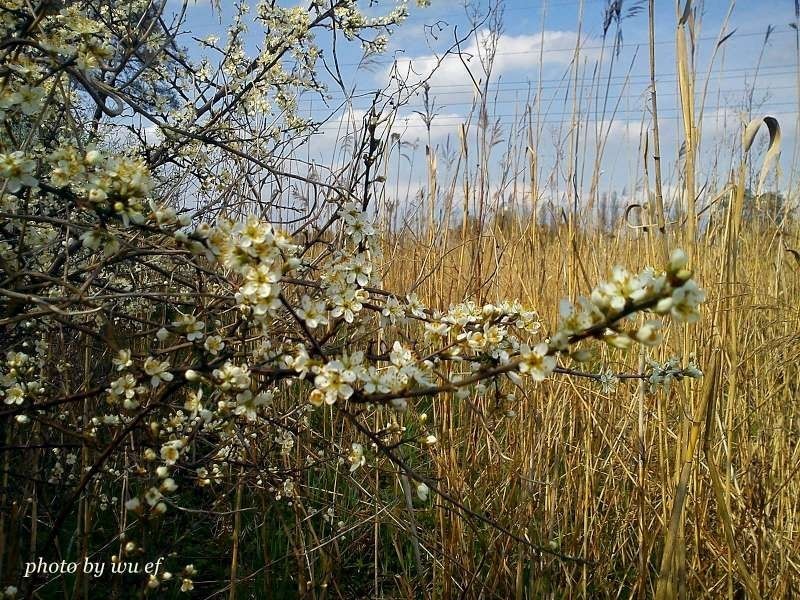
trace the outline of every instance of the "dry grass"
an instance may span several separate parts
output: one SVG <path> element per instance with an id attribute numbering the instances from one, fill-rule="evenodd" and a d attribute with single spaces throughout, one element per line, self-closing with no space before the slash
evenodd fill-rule
<path id="1" fill-rule="evenodd" d="M 750 124 L 742 144 L 728 149 L 740 168 L 730 176 L 706 171 L 700 184 L 703 115 L 714 63 L 729 38 L 727 15 L 705 77 L 698 79 L 689 47 L 697 26 L 690 2 L 677 18 L 675 66 L 677 73 L 684 153 L 663 185 L 658 134 L 654 44 L 650 48 L 651 93 L 640 134 L 640 171 L 630 175 L 649 200 L 641 219 L 656 227 L 629 228 L 619 209 L 601 196 L 597 180 L 610 130 L 596 132 L 596 145 L 582 143 L 592 109 L 573 99 L 579 94 L 601 99 L 611 119 L 618 102 L 607 84 L 615 66 L 594 74 L 584 90 L 564 93 L 564 109 L 573 113 L 554 143 L 542 129 L 548 108 L 536 100 L 522 107 L 511 137 L 503 142 L 501 168 L 490 167 L 501 153 L 489 118 L 493 100 L 476 87 L 472 118 L 465 119 L 454 157 L 436 156 L 440 148 L 427 148 L 427 184 L 415 213 L 379 212 L 385 230 L 386 289 L 416 293 L 435 309 L 468 299 L 487 303 L 515 297 L 538 310 L 544 324 L 556 325 L 559 299 L 586 293 L 618 264 L 633 270 L 662 263 L 669 248 L 686 247 L 697 279 L 709 294 L 701 323 L 688 327 L 670 326 L 664 346 L 655 351 L 605 352 L 592 367 L 639 373 L 646 360 L 694 354 L 706 377 L 674 384 L 670 390 L 651 393 L 647 385 L 630 379 L 608 394 L 588 380 L 562 377 L 517 392 L 515 406 L 501 405 L 490 391 L 462 403 L 446 396 L 430 404 L 440 443 L 429 469 L 444 491 L 534 544 L 588 560 L 591 564 L 565 562 L 533 551 L 503 532 L 467 518 L 442 501 L 431 512 L 415 511 L 425 568 L 417 571 L 398 548 L 410 543 L 405 504 L 375 500 L 374 539 L 362 548 L 372 554 L 375 597 L 496 598 L 785 598 L 800 593 L 800 558 L 796 517 L 800 502 L 798 419 L 800 328 L 800 259 L 786 248 L 797 247 L 800 230 L 788 211 L 796 190 L 788 189 L 785 209 L 767 210 L 769 196 L 759 196 L 778 149 L 771 121 L 771 143 L 756 191 L 754 173 L 763 165 L 747 154 L 759 121 Z M 542 172 L 538 148 L 552 143 L 564 158 L 551 173 Z M 582 197 L 569 182 L 578 173 L 593 173 L 589 193 Z M 570 79 L 582 80 L 580 48 L 576 48 Z M 376 506 L 392 505 L 395 518 L 382 517 Z M 679 198 L 663 198 L 666 183 L 678 190 Z M 400 558 L 400 574 L 388 570 Z M 480 77 L 491 77 L 491 61 Z M 393 542 L 378 544 L 379 533 Z M 650 2 L 650 37 L 654 34 Z"/>
<path id="2" fill-rule="evenodd" d="M 800 450 L 797 446 L 800 330 L 798 265 L 781 246 L 773 229 L 751 226 L 741 235 L 734 275 L 724 270 L 731 257 L 722 234 L 707 233 L 696 246 L 696 277 L 710 293 L 702 322 L 688 330 L 673 327 L 655 359 L 694 350 L 706 373 L 705 381 L 676 384 L 670 393 L 639 393 L 636 382 L 621 383 L 615 392 L 603 393 L 591 383 L 564 377 L 520 392 L 515 417 L 507 418 L 489 395 L 462 404 L 445 398 L 432 406 L 442 443 L 433 472 L 453 495 L 531 540 L 592 561 L 593 566 L 576 566 L 534 556 L 504 534 L 481 527 L 476 531 L 444 507 L 439 508 L 423 545 L 435 555 L 434 586 L 445 597 L 457 597 L 468 583 L 471 596 L 504 597 L 653 597 L 682 465 L 688 463 L 687 496 L 675 542 L 677 552 L 666 584 L 689 597 L 739 597 L 749 576 L 762 597 L 789 597 L 799 577 L 795 516 L 799 506 Z M 489 281 L 477 294 L 487 301 L 516 297 L 539 310 L 544 322 L 555 323 L 558 301 L 572 285 L 585 291 L 618 263 L 635 269 L 658 260 L 652 235 L 576 231 L 571 243 L 567 226 L 536 232 L 529 226 L 496 228 L 468 238 L 452 235 L 447 248 L 407 238 L 396 246 L 387 277 L 391 289 L 412 289 L 440 308 L 477 293 L 473 285 L 478 271 Z M 616 351 L 604 358 L 618 370 L 637 371 L 639 355 Z M 686 453 L 695 424 L 701 436 L 690 456 Z M 577 283 L 570 280 L 573 263 L 581 264 Z M 719 476 L 719 496 L 715 496 L 712 474 Z"/>
<path id="3" fill-rule="evenodd" d="M 486 303 L 513 297 L 537 309 L 544 323 L 556 324 L 559 299 L 586 293 L 617 264 L 636 269 L 661 263 L 669 248 L 684 246 L 690 251 L 697 278 L 709 293 L 702 322 L 691 327 L 671 327 L 664 346 L 654 352 L 606 352 L 594 366 L 640 373 L 647 357 L 659 360 L 695 353 L 705 373 L 704 380 L 679 382 L 667 392 L 650 393 L 648 386 L 628 379 L 609 394 L 583 379 L 561 378 L 519 392 L 512 419 L 489 393 L 465 403 L 446 399 L 433 405 L 442 443 L 432 470 L 449 493 L 536 544 L 590 560 L 592 565 L 571 564 L 537 554 L 500 532 L 466 524 L 457 513 L 440 506 L 422 543 L 434 557 L 430 589 L 434 597 L 565 598 L 569 597 L 750 598 L 790 597 L 799 591 L 796 516 L 800 465 L 796 400 L 800 386 L 800 370 L 795 359 L 800 347 L 800 262 L 786 247 L 796 246 L 799 232 L 786 210 L 767 210 L 760 192 L 779 147 L 774 122 L 769 121 L 770 139 L 755 197 L 745 191 L 755 186 L 749 150 L 760 120 L 750 123 L 741 147 L 730 148 L 740 167 L 718 190 L 698 189 L 702 119 L 711 71 L 699 82 L 687 49 L 696 24 L 689 2 L 676 27 L 678 87 L 685 153 L 674 171 L 681 201 L 669 204 L 663 195 L 657 120 L 641 126 L 642 173 L 632 175 L 650 201 L 641 214 L 656 227 L 632 229 L 598 193 L 597 178 L 609 132 L 599 131 L 595 148 L 580 146 L 577 136 L 589 125 L 585 105 L 573 101 L 572 118 L 555 147 L 570 148 L 560 168 L 568 183 L 578 171 L 594 173 L 588 197 L 579 198 L 577 187 L 553 188 L 557 173 L 541 173 L 537 151 L 544 141 L 541 104 L 527 105 L 504 160 L 506 174 L 525 164 L 527 181 L 514 183 L 509 206 L 487 192 L 493 146 L 479 130 L 490 126 L 478 119 L 477 132 L 462 132 L 459 165 L 469 157 L 476 166 L 439 185 L 442 216 L 462 212 L 461 226 L 424 234 L 424 225 L 407 221 L 387 238 L 388 288 L 414 291 L 438 309 L 470 297 Z M 658 115 L 651 1 L 650 20 L 651 115 Z M 600 74 L 592 76 L 588 95 L 616 103 Z M 491 100 L 476 94 L 475 115 L 491 109 Z M 727 16 L 712 56 L 716 59 L 728 32 Z M 572 74 L 578 82 L 581 50 L 576 48 Z M 429 156 L 429 181 L 437 160 Z"/>

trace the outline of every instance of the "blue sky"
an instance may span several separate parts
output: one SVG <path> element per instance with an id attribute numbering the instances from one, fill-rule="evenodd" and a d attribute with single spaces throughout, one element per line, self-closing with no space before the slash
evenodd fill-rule
<path id="1" fill-rule="evenodd" d="M 735 32 L 718 51 L 706 92 L 699 181 L 717 189 L 739 156 L 736 146 L 744 119 L 765 114 L 777 116 L 783 128 L 782 185 L 786 186 L 792 167 L 798 116 L 795 40 L 793 0 L 780 0 L 768 3 L 753 0 L 736 3 L 726 30 Z M 563 168 L 556 166 L 572 116 L 571 61 L 578 34 L 579 0 L 553 0 L 547 3 L 544 24 L 541 1 L 508 0 L 504 3 L 503 28 L 491 82 L 490 118 L 509 128 L 541 81 L 542 134 L 537 143 L 542 178 L 552 180 L 555 195 L 561 194 Z M 602 97 L 611 64 L 611 51 L 601 52 L 605 0 L 584 0 L 581 38 L 583 49 L 579 75 L 579 104 L 584 122 L 583 143 L 587 144 L 586 164 L 592 165 L 595 129 L 611 132 L 602 160 L 601 190 L 629 193 L 642 185 L 639 147 L 641 128 L 650 126 L 648 42 L 646 1 L 640 13 L 622 20 L 623 45 L 610 74 L 610 99 L 604 115 Z M 347 159 L 347 153 L 337 153 L 342 129 L 351 120 L 357 123 L 368 105 L 366 95 L 386 86 L 393 60 L 407 70 L 409 62 L 417 72 L 426 72 L 436 57 L 452 44 L 455 29 L 463 35 L 469 31 L 469 19 L 462 3 L 433 0 L 429 8 L 420 8 L 410 2 L 410 18 L 391 36 L 389 50 L 366 66 L 359 66 L 362 51 L 357 43 L 340 45 L 339 62 L 347 85 L 357 91 L 356 98 L 315 136 L 313 144 L 301 152 L 323 164 Z M 656 0 L 656 49 L 657 83 L 664 174 L 668 189 L 679 186 L 674 176 L 682 138 L 675 68 L 675 7 L 673 1 Z M 460 60 L 448 58 L 431 80 L 431 95 L 438 106 L 430 141 L 441 148 L 457 145 L 456 129 L 465 119 L 474 96 L 472 86 Z M 698 99 L 704 90 L 709 60 L 729 8 L 728 2 L 706 1 L 703 5 L 697 35 Z M 198 37 L 225 34 L 206 0 L 191 3 L 186 28 Z M 405 142 L 426 141 L 426 130 L 414 111 L 422 109 L 420 99 L 414 99 L 401 110 L 395 128 Z M 307 97 L 301 103 L 301 114 L 320 119 L 331 112 L 319 98 Z M 402 174 L 403 193 L 412 193 L 423 181 L 416 166 L 409 175 Z M 395 2 L 380 2 L 366 11 L 377 15 L 394 7 Z M 331 88 L 329 104 L 337 107 L 344 99 L 341 91 Z M 580 174 L 580 188 L 588 187 L 592 170 L 587 166 Z M 603 84 L 600 90 L 589 85 L 594 69 L 599 70 Z M 258 43 L 259 33 L 255 26 L 247 39 L 252 46 Z M 775 27 L 761 55 L 764 38 L 769 25 Z M 539 50 L 543 41 L 543 70 L 539 74 Z M 627 0 L 623 2 L 623 14 L 637 3 Z M 475 40 L 464 42 L 465 51 L 474 51 Z M 490 5 L 485 2 L 476 5 L 485 12 Z M 616 30 L 613 24 L 609 31 L 609 43 Z M 751 89 L 753 105 L 751 113 L 748 100 Z M 480 77 L 475 58 L 473 72 Z M 504 145 L 497 150 L 499 162 Z"/>

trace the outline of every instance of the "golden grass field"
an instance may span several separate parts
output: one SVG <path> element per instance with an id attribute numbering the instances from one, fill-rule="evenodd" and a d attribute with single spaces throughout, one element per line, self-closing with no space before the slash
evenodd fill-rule
<path id="1" fill-rule="evenodd" d="M 435 580 L 445 598 L 458 595 L 453 583 L 474 572 L 475 595 L 505 597 L 651 597 L 656 591 L 662 550 L 667 542 L 675 546 L 669 581 L 683 597 L 742 597 L 748 579 L 762 597 L 784 598 L 797 593 L 798 569 L 798 412 L 800 329 L 800 262 L 784 248 L 775 227 L 749 226 L 734 241 L 726 228 L 726 211 L 719 211 L 719 221 L 696 242 L 692 267 L 709 295 L 701 322 L 691 327 L 671 327 L 659 357 L 696 353 L 706 377 L 675 384 L 670 393 L 649 394 L 637 381 L 621 382 L 616 391 L 604 393 L 580 379 L 560 378 L 524 391 L 512 419 L 490 401 L 476 397 L 471 405 L 446 400 L 433 406 L 443 442 L 435 460 L 435 474 L 458 499 L 535 541 L 593 561 L 592 566 L 576 566 L 531 556 L 523 546 L 498 532 L 472 530 L 446 508 L 437 509 L 422 542 L 436 557 Z M 543 231 L 517 224 L 470 237 L 455 233 L 447 248 L 417 240 L 395 244 L 387 279 L 400 289 L 408 289 L 422 272 L 430 274 L 417 289 L 432 306 L 445 306 L 466 296 L 479 271 L 486 284 L 479 293 L 487 301 L 515 297 L 537 309 L 544 323 L 556 323 L 558 301 L 569 290 L 587 290 L 617 263 L 633 269 L 659 263 L 659 232 L 571 232 L 567 226 Z M 605 359 L 622 371 L 636 372 L 640 358 L 637 350 L 608 353 Z M 685 486 L 684 511 L 671 523 L 671 509 Z M 783 231 L 786 240 L 797 233 Z"/>

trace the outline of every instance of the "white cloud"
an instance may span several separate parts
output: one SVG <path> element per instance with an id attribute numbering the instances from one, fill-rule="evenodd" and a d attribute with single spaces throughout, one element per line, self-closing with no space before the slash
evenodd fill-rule
<path id="1" fill-rule="evenodd" d="M 501 34 L 497 41 L 497 47 L 491 74 L 495 77 L 519 70 L 528 70 L 538 68 L 540 49 L 543 49 L 542 56 L 543 65 L 568 65 L 573 58 L 575 46 L 578 40 L 578 33 L 571 31 L 546 31 L 529 35 L 515 35 Z M 482 48 L 485 41 L 489 39 L 489 32 L 484 30 L 477 33 L 466 47 L 462 48 L 462 58 L 455 54 L 450 54 L 443 57 L 430 54 L 407 58 L 399 58 L 394 67 L 381 74 L 382 79 L 388 79 L 393 71 L 409 84 L 415 84 L 430 78 L 431 84 L 437 86 L 447 86 L 469 84 L 470 80 L 465 63 L 476 81 L 486 78 L 480 57 L 486 53 Z M 582 51 L 581 56 L 591 61 L 599 59 L 599 51 L 595 49 Z"/>

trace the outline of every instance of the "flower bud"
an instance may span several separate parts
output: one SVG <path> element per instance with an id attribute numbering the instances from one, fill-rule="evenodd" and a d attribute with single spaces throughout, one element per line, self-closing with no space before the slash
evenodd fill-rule
<path id="1" fill-rule="evenodd" d="M 688 263 L 688 256 L 684 251 L 680 249 L 675 249 L 672 253 L 669 260 L 668 269 L 670 273 L 676 273 L 681 270 L 685 268 Z"/>
<path id="2" fill-rule="evenodd" d="M 309 403 L 316 407 L 320 407 L 324 402 L 325 394 L 320 390 L 315 388 L 309 395 L 308 399 Z"/>
<path id="3" fill-rule="evenodd" d="M 395 398 L 391 400 L 392 407 L 399 412 L 404 412 L 407 408 L 407 400 L 404 398 Z"/>
<path id="4" fill-rule="evenodd" d="M 103 189 L 99 188 L 91 188 L 88 195 L 90 201 L 94 203 L 99 203 L 105 201 L 107 198 L 107 194 Z"/>
<path id="5" fill-rule="evenodd" d="M 426 502 L 428 498 L 429 491 L 429 487 L 424 483 L 418 483 L 416 491 L 417 495 L 421 501 Z"/>
<path id="6" fill-rule="evenodd" d="M 593 353 L 588 349 L 581 349 L 576 351 L 571 354 L 572 359 L 578 362 L 587 362 L 592 359 Z"/>
<path id="7" fill-rule="evenodd" d="M 626 350 L 630 348 L 633 342 L 633 341 L 627 334 L 610 331 L 603 336 L 603 340 L 609 345 L 615 348 Z"/>
<path id="8" fill-rule="evenodd" d="M 660 299 L 654 308 L 654 312 L 658 314 L 665 314 L 670 311 L 673 305 L 674 305 L 674 301 L 672 297 Z"/>
<path id="9" fill-rule="evenodd" d="M 194 235 L 202 239 L 207 238 L 211 233 L 211 226 L 206 223 L 201 223 L 195 230 Z"/>
<path id="10" fill-rule="evenodd" d="M 663 336 L 660 331 L 661 325 L 660 321 L 648 321 L 640 328 L 638 330 L 635 335 L 638 342 L 647 346 L 655 346 L 662 342 Z"/>

